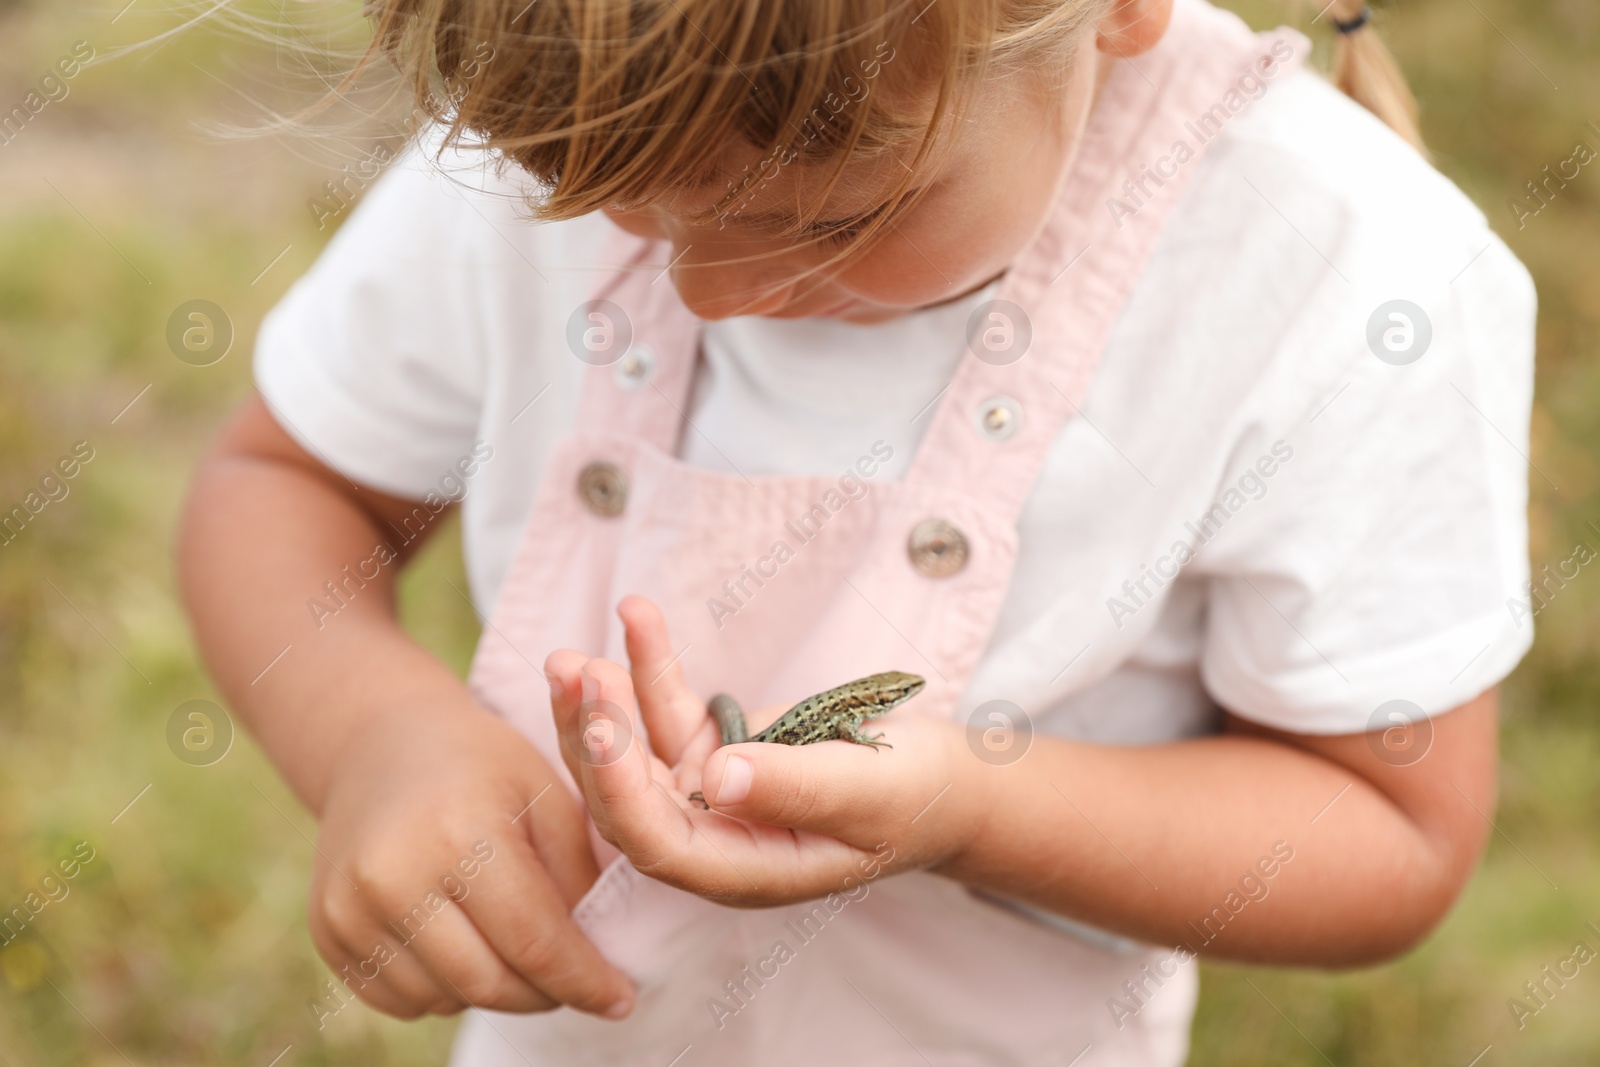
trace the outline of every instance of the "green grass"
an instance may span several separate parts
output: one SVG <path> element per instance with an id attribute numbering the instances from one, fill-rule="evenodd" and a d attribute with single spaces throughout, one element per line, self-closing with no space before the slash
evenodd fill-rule
<path id="1" fill-rule="evenodd" d="M 303 205 L 332 169 L 272 144 L 218 144 L 196 133 L 193 122 L 239 115 L 239 105 L 203 70 L 258 88 L 273 82 L 271 51 L 201 32 L 83 75 L 0 155 L 0 499 L 6 508 L 81 438 L 96 457 L 0 557 L 0 908 L 9 909 L 80 839 L 98 854 L 25 935 L 0 953 L 0 1064 L 265 1064 L 292 1043 L 286 1063 L 441 1063 L 454 1022 L 402 1024 L 351 1006 L 318 1031 L 307 1003 L 326 974 L 307 937 L 303 911 L 314 827 L 247 736 L 213 767 L 186 766 L 166 749 L 166 719 L 181 702 L 217 697 L 200 667 L 174 593 L 170 537 L 190 469 L 227 410 L 249 390 L 248 346 L 260 317 L 314 257 L 322 241 Z M 1562 960 L 1600 912 L 1599 787 L 1599 583 L 1579 579 L 1540 618 L 1537 646 L 1506 687 L 1502 801 L 1486 861 L 1448 921 L 1415 953 L 1387 966 L 1343 974 L 1206 966 L 1194 1064 L 1465 1065 L 1491 1042 L 1484 1065 L 1600 1063 L 1600 966 L 1591 965 L 1520 1032 L 1505 1005 L 1542 966 Z M 1534 461 L 1561 490 L 1533 477 L 1533 556 L 1536 564 L 1562 557 L 1594 519 L 1600 457 L 1600 165 L 1588 167 L 1555 204 L 1519 231 L 1504 201 L 1581 137 L 1599 147 L 1600 12 L 1583 0 L 1519 5 L 1509 1 L 1416 0 L 1390 12 L 1386 28 L 1425 104 L 1425 128 L 1439 165 L 1477 200 L 1538 279 L 1542 301 Z M 0 101 L 15 100 L 72 41 L 86 36 L 103 50 L 177 23 L 140 5 L 113 27 L 118 2 L 99 12 L 0 2 Z M 462 671 L 477 633 L 472 614 L 446 580 L 465 587 L 453 527 L 403 579 L 406 625 Z M 199 297 L 221 304 L 237 329 L 233 352 L 212 367 L 188 367 L 167 351 L 163 331 L 174 306 Z M 1310 20 L 1310 11 L 1257 2 L 1238 5 L 1255 24 Z"/>

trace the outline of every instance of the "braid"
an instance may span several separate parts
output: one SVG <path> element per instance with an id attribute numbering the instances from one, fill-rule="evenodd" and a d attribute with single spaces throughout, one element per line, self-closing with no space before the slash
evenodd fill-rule
<path id="1" fill-rule="evenodd" d="M 1339 31 L 1335 47 L 1333 79 L 1338 88 L 1369 110 L 1420 151 L 1427 152 L 1419 131 L 1417 103 L 1394 59 L 1370 23 L 1370 13 L 1363 0 L 1335 0 L 1327 13 Z"/>

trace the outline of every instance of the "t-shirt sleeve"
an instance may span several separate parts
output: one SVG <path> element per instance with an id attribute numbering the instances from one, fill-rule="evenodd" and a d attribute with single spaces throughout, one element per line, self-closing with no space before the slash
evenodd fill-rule
<path id="1" fill-rule="evenodd" d="M 1378 300 L 1355 299 L 1338 332 L 1349 352 L 1331 365 L 1340 369 L 1292 422 L 1263 423 L 1245 434 L 1218 494 L 1218 523 L 1195 557 L 1208 582 L 1208 613 L 1201 665 L 1203 681 L 1219 705 L 1244 717 L 1296 733 L 1352 733 L 1452 710 L 1500 681 L 1518 662 L 1532 641 L 1532 619 L 1526 603 L 1528 447 L 1533 371 L 1535 296 L 1527 272 L 1500 240 L 1483 228 L 1474 241 L 1483 251 L 1457 279 L 1419 294 L 1424 315 L 1388 318 Z M 1410 363 L 1402 351 L 1380 360 L 1374 351 L 1415 344 L 1424 320 L 1432 332 L 1426 348 Z"/>
<path id="2" fill-rule="evenodd" d="M 264 319 L 256 340 L 253 367 L 258 390 L 282 427 L 313 455 L 358 483 L 404 497 L 423 498 L 473 445 L 481 417 L 486 379 L 480 321 L 475 321 L 473 234 L 487 225 L 473 215 L 465 193 L 423 153 L 412 146 L 372 185 L 316 262 Z"/>

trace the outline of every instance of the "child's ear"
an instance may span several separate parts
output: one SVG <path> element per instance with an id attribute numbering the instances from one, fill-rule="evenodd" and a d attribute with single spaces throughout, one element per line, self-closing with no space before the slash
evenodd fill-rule
<path id="1" fill-rule="evenodd" d="M 1171 17 L 1173 0 L 1113 0 L 1112 6 L 1097 26 L 1096 47 L 1111 56 L 1127 58 L 1147 52 L 1157 44 L 1166 31 Z"/>

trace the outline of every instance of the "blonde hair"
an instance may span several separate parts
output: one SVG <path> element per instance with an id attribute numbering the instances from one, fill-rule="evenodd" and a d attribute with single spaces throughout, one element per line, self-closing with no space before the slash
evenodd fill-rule
<path id="1" fill-rule="evenodd" d="M 395 64 L 420 108 L 445 129 L 443 144 L 491 148 L 533 175 L 544 193 L 529 208 L 538 219 L 573 218 L 605 207 L 637 207 L 716 177 L 717 161 L 734 138 L 762 150 L 759 172 L 794 161 L 835 161 L 831 177 L 808 205 L 794 205 L 799 228 L 842 177 L 846 159 L 915 146 L 915 153 L 888 204 L 907 195 L 915 168 L 932 154 L 940 124 L 956 118 L 987 70 L 1063 75 L 1067 50 L 1116 0 L 365 0 L 376 34 L 358 69 L 380 54 Z M 1370 26 L 1339 37 L 1335 79 L 1339 87 L 1420 148 L 1413 100 L 1392 60 Z M 752 178 L 747 172 L 730 181 L 718 211 L 748 193 Z M 1362 0 L 1337 0 L 1330 14 L 1345 22 L 1362 12 Z M 882 219 L 871 219 L 860 237 L 876 231 Z"/>
<path id="2" fill-rule="evenodd" d="M 1348 33 L 1337 33 L 1332 79 L 1338 88 L 1369 110 L 1420 151 L 1426 152 L 1418 124 L 1418 104 L 1397 64 L 1372 25 L 1369 11 L 1364 0 L 1337 0 L 1326 13 L 1337 23 L 1352 24 L 1360 21 L 1359 27 Z"/>
<path id="3" fill-rule="evenodd" d="M 604 207 L 641 207 L 672 191 L 729 178 L 716 210 L 726 217 L 765 182 L 761 175 L 795 161 L 835 163 L 821 191 L 793 208 L 801 226 L 843 176 L 847 159 L 915 149 L 889 203 L 907 194 L 914 172 L 936 149 L 935 131 L 959 114 L 971 91 L 991 69 L 1050 71 L 1036 63 L 1076 38 L 1112 0 L 942 0 L 499 0 L 368 0 L 367 11 L 375 23 L 374 48 L 395 63 L 422 107 L 445 128 L 444 144 L 471 144 L 494 149 L 535 177 L 544 193 L 530 208 L 539 219 L 572 218 Z M 760 150 L 760 164 L 732 177 L 714 171 L 727 145 L 737 140 Z M 495 57 L 472 78 L 458 76 L 470 48 L 487 46 Z"/>

